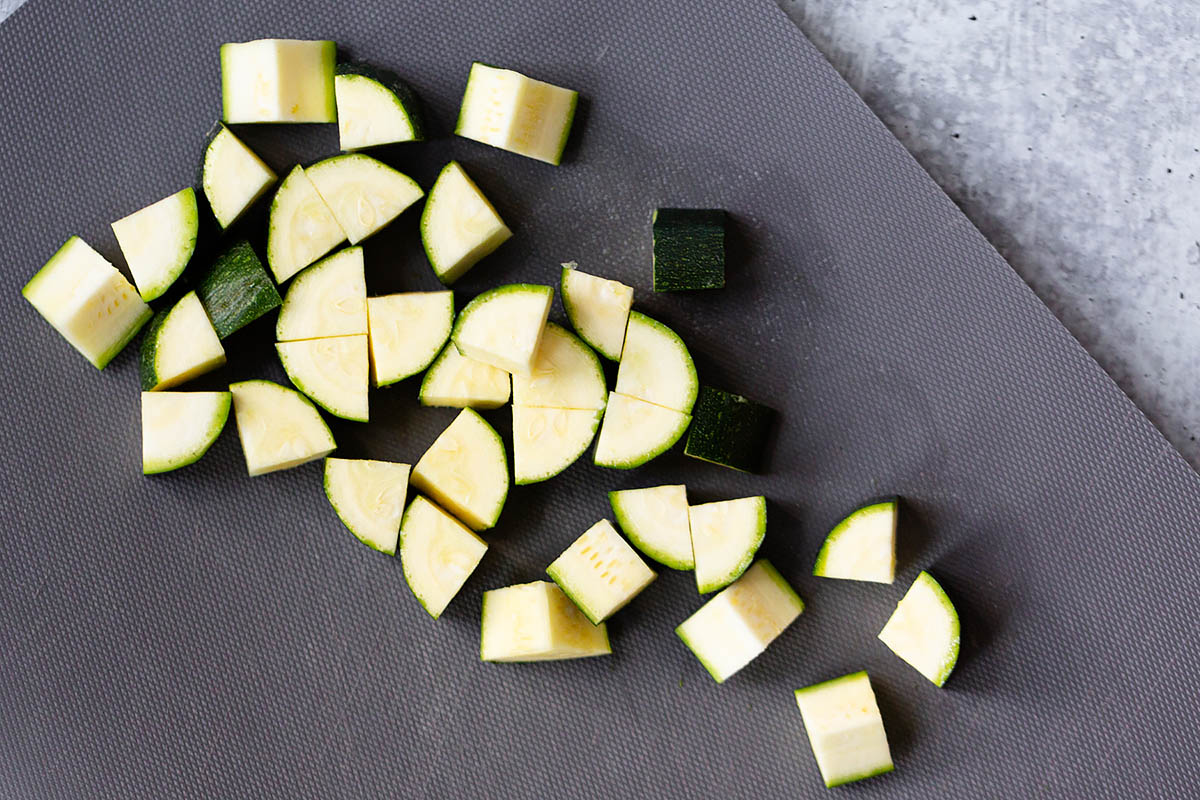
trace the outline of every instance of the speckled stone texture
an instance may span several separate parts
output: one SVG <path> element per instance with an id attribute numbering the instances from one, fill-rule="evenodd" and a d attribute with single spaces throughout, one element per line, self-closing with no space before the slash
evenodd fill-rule
<path id="1" fill-rule="evenodd" d="M 1200 8 L 1193 0 L 1115 2 L 1111 0 L 964 2 L 957 0 L 779 0 L 783 8 L 1097 360 L 1195 466 L 1200 466 L 1200 184 Z"/>

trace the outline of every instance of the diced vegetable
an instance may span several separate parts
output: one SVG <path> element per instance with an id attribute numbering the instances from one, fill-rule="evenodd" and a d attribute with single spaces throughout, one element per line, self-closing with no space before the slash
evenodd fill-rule
<path id="1" fill-rule="evenodd" d="M 571 544 L 547 569 L 547 573 L 593 624 L 599 624 L 626 605 L 653 581 L 656 575 L 641 559 L 636 552 L 620 535 L 607 520 L 600 520 Z"/>
<path id="2" fill-rule="evenodd" d="M 345 152 L 383 144 L 424 140 L 422 117 L 417 99 L 408 84 L 391 72 L 360 63 L 338 64 L 334 81 L 337 110 L 340 148 Z"/>
<path id="3" fill-rule="evenodd" d="M 760 468 L 775 414 L 773 409 L 753 402 L 742 396 L 705 386 L 700 388 L 698 399 L 692 413 L 693 419 L 684 452 L 688 456 L 746 472 L 757 472 Z"/>
<path id="4" fill-rule="evenodd" d="M 121 249 L 142 299 L 149 301 L 161 296 L 182 273 L 191 258 L 196 246 L 199 222 L 198 208 L 194 190 L 191 186 L 112 223 L 111 227 Z"/>
<path id="5" fill-rule="evenodd" d="M 502 69 L 475 62 L 471 68 L 455 131 L 458 135 L 518 154 L 556 165 L 560 163 L 573 120 L 578 97 L 578 92 L 533 79 L 512 70 Z"/>
<path id="6" fill-rule="evenodd" d="M 813 574 L 822 577 L 888 583 L 894 582 L 896 529 L 898 520 L 899 500 L 895 497 L 867 504 L 854 511 L 839 523 L 827 537 L 817 557 Z"/>
<path id="7" fill-rule="evenodd" d="M 174 387 L 225 364 L 226 358 L 223 346 L 196 293 L 192 291 L 183 296 L 171 309 L 160 312 L 150 324 L 142 343 L 140 369 L 143 390 L 155 391 Z"/>
<path id="8" fill-rule="evenodd" d="M 484 555 L 488 546 L 483 540 L 452 516 L 429 500 L 419 495 L 413 499 L 404 515 L 400 535 L 400 554 L 405 578 L 411 590 L 425 609 L 434 619 L 438 619 L 453 598 L 457 595 Z"/>
<path id="9" fill-rule="evenodd" d="M 921 572 L 892 614 L 878 638 L 896 654 L 937 686 L 943 686 L 957 663 L 960 645 L 960 622 L 956 609 L 938 582 L 928 572 Z"/>
<path id="10" fill-rule="evenodd" d="M 553 296 L 553 289 L 548 286 L 525 284 L 509 284 L 492 289 L 477 296 L 460 313 L 451 335 L 453 343 L 463 355 L 515 374 L 529 375 L 532 371 L 534 360 L 541 342 Z"/>
<path id="11" fill-rule="evenodd" d="M 201 458 L 216 440 L 225 425 L 231 405 L 231 395 L 227 392 L 143 392 L 141 398 L 143 473 L 149 475 L 171 471 L 192 464 Z"/>
<path id="12" fill-rule="evenodd" d="M 698 383 L 694 362 L 681 338 L 670 328 L 638 312 L 631 312 L 617 377 L 616 392 L 686 414 L 691 413 L 697 397 Z"/>
<path id="13" fill-rule="evenodd" d="M 218 225 L 223 229 L 230 227 L 277 181 L 277 175 L 265 162 L 221 123 L 217 123 L 207 138 L 201 172 L 202 189 Z"/>
<path id="14" fill-rule="evenodd" d="M 68 342 L 97 368 L 102 369 L 122 350 L 152 316 L 151 310 L 121 273 L 79 237 L 73 235 L 22 288 L 22 295 Z"/>
<path id="15" fill-rule="evenodd" d="M 544 408 L 513 405 L 513 439 L 514 481 L 518 486 L 546 480 L 560 473 L 576 461 L 589 447 L 599 426 L 602 412 L 584 409 Z"/>
<path id="16" fill-rule="evenodd" d="M 220 49 L 223 109 L 225 123 L 253 123 L 276 122 L 299 123 L 331 123 L 337 120 L 334 80 L 336 49 L 334 42 L 279 39 L 265 39 L 247 42 L 223 44 Z"/>
<path id="17" fill-rule="evenodd" d="M 430 406 L 467 407 L 482 409 L 496 408 L 508 402 L 510 397 L 510 378 L 508 372 L 461 355 L 453 343 L 449 343 L 426 372 L 420 388 L 419 398 L 422 405 Z"/>
<path id="18" fill-rule="evenodd" d="M 281 362 L 294 386 L 334 416 L 363 423 L 369 421 L 368 392 L 369 366 L 367 337 L 361 334 L 277 343 L 276 347 Z"/>
<path id="19" fill-rule="evenodd" d="M 594 455 L 594 463 L 598 466 L 622 469 L 638 467 L 670 449 L 685 432 L 691 419 L 689 415 L 639 399 L 613 392 L 609 396 Z"/>
<path id="20" fill-rule="evenodd" d="M 249 243 L 243 240 L 233 244 L 219 255 L 199 282 L 195 290 L 219 338 L 223 339 L 282 304 L 282 300 L 273 281 Z"/>
<path id="21" fill-rule="evenodd" d="M 717 683 L 722 683 L 763 652 L 803 611 L 805 604 L 769 562 L 764 559 L 757 562 L 740 578 L 710 600 L 676 629 L 676 633 L 700 661 Z"/>
<path id="22" fill-rule="evenodd" d="M 668 485 L 639 489 L 612 491 L 608 495 L 617 522 L 629 539 L 642 553 L 664 565 L 677 570 L 691 570 L 695 567 L 690 530 L 689 509 L 685 485 Z"/>
<path id="23" fill-rule="evenodd" d="M 657 209 L 652 216 L 653 238 L 653 266 L 654 288 L 655 292 L 720 288 L 725 285 L 725 230 L 727 216 L 724 210 L 668 209 Z"/>
<path id="24" fill-rule="evenodd" d="M 407 378 L 429 367 L 448 340 L 454 320 L 454 300 L 452 290 L 433 292 L 412 292 L 367 298 L 372 380 L 374 386 L 386 386 Z"/>
<path id="25" fill-rule="evenodd" d="M 633 288 L 617 281 L 602 278 L 582 272 L 570 265 L 563 265 L 561 284 L 562 301 L 568 318 L 580 337 L 604 357 L 614 361 L 620 361 L 629 316 L 633 300 Z"/>
<path id="26" fill-rule="evenodd" d="M 289 288 L 280 310 L 276 326 L 276 340 L 287 341 L 369 333 L 365 276 L 362 247 L 351 247 L 340 251 L 324 259 L 298 275 Z"/>
<path id="27" fill-rule="evenodd" d="M 451 285 L 483 258 L 491 253 L 513 235 L 491 203 L 458 163 L 452 161 L 443 168 L 428 195 L 421 217 L 420 227 L 423 246 L 433 271 L 443 284 Z"/>
<path id="28" fill-rule="evenodd" d="M 283 282 L 333 249 L 347 238 L 346 233 L 303 169 L 297 165 L 282 182 L 272 201 L 269 220 L 267 249 L 268 263 L 277 282 Z"/>
<path id="29" fill-rule="evenodd" d="M 795 697 L 820 771 L 826 787 L 833 787 L 891 772 L 894 768 L 883 723 L 867 673 L 863 671 L 796 690 Z"/>
<path id="30" fill-rule="evenodd" d="M 354 153 L 335 156 L 308 167 L 305 172 L 347 236 L 351 244 L 356 244 L 384 227 L 424 195 L 424 191 L 412 178 L 365 154 Z"/>
<path id="31" fill-rule="evenodd" d="M 499 662 L 526 662 L 568 659 L 611 654 L 605 623 L 593 625 L 554 582 L 538 581 L 487 591 L 483 596 L 480 657 L 482 661 Z"/>
<path id="32" fill-rule="evenodd" d="M 736 580 L 750 565 L 765 536 L 766 524 L 766 502 L 764 497 L 757 496 L 690 506 L 689 519 L 698 591 L 703 594 L 718 590 Z"/>
<path id="33" fill-rule="evenodd" d="M 329 458 L 325 461 L 324 488 L 327 498 L 341 521 L 356 538 L 369 547 L 389 555 L 395 554 L 406 497 L 410 468 L 408 464 L 372 460 Z"/>
<path id="34" fill-rule="evenodd" d="M 529 375 L 513 374 L 512 385 L 514 406 L 572 409 L 603 410 L 608 399 L 604 373 L 599 360 L 593 351 L 578 338 L 558 325 L 547 322 Z"/>
<path id="35" fill-rule="evenodd" d="M 336 446 L 331 432 L 313 404 L 299 392 L 266 380 L 250 380 L 230 384 L 236 423 L 246 462 L 249 476 L 253 477 L 275 471 L 292 468 L 328 455 Z"/>
<path id="36" fill-rule="evenodd" d="M 498 520 L 508 494 L 509 478 L 506 455 L 502 439 L 484 419 L 471 409 L 464 409 L 433 443 L 413 468 L 411 483 L 476 531 L 492 528 Z"/>

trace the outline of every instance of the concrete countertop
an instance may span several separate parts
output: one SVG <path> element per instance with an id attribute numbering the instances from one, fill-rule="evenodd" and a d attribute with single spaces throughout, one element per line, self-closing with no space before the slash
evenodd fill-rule
<path id="1" fill-rule="evenodd" d="M 1091 353 L 1194 465 L 1200 467 L 1200 179 L 1200 7 L 1190 0 L 1161 1 L 1065 0 L 1052 4 L 1039 0 L 778 0 L 783 8 Z M 0 0 L 0 21 L 25 1 Z"/>

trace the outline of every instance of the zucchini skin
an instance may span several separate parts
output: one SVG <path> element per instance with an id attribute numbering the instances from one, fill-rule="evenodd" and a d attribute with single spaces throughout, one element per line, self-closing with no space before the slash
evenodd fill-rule
<path id="1" fill-rule="evenodd" d="M 659 208 L 652 214 L 653 244 L 653 289 L 657 292 L 723 288 L 725 284 L 725 230 L 727 222 L 726 211 L 718 209 L 695 209 Z"/>
<path id="2" fill-rule="evenodd" d="M 208 270 L 199 280 L 195 289 L 219 337 L 223 339 L 282 304 L 282 299 L 272 279 L 248 241 L 242 240 L 231 245 L 218 255 Z"/>
<path id="3" fill-rule="evenodd" d="M 142 391 L 151 391 L 158 382 L 158 377 L 156 368 L 157 342 L 159 331 L 170 313 L 176 307 L 172 305 L 156 313 L 146 327 L 141 346 L 140 355 L 139 372 Z"/>
<path id="4" fill-rule="evenodd" d="M 745 472 L 755 473 L 761 470 L 768 439 L 776 417 L 774 409 L 754 402 L 742 396 L 702 385 L 693 413 L 692 425 L 684 451 L 686 455 Z"/>

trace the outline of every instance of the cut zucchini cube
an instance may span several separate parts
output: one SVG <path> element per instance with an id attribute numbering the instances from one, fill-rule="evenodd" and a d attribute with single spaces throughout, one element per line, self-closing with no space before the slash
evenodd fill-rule
<path id="1" fill-rule="evenodd" d="M 694 362 L 683 340 L 669 327 L 638 312 L 631 312 L 629 319 L 617 377 L 616 392 L 686 414 L 691 414 L 696 401 L 699 386 Z"/>
<path id="2" fill-rule="evenodd" d="M 496 524 L 507 498 L 509 479 L 505 447 L 498 433 L 475 411 L 465 408 L 431 445 L 415 466 L 411 478 L 412 484 L 476 531 L 491 528 Z"/>
<path id="3" fill-rule="evenodd" d="M 422 118 L 416 96 L 409 85 L 392 73 L 359 63 L 338 64 L 334 81 L 339 133 L 339 146 L 345 152 L 378 145 L 425 139 Z"/>
<path id="4" fill-rule="evenodd" d="M 767 511 L 765 497 L 755 496 L 691 506 L 689 510 L 689 521 L 695 565 L 695 572 L 698 590 L 702 594 L 715 591 L 733 582 L 748 568 L 765 537 Z"/>
<path id="5" fill-rule="evenodd" d="M 532 373 L 534 361 L 542 338 L 553 297 L 553 287 L 528 284 L 509 284 L 489 290 L 475 297 L 460 313 L 451 335 L 453 343 L 463 355 L 514 374 L 527 375 Z"/>
<path id="6" fill-rule="evenodd" d="M 463 356 L 452 343 L 448 343 L 434 362 L 428 369 L 423 379 L 419 393 L 419 400 L 422 405 L 429 406 L 488 409 L 500 407 L 510 400 L 510 376 L 507 372 L 487 364 Z"/>
<path id="7" fill-rule="evenodd" d="M 201 278 L 195 290 L 219 338 L 223 339 L 282 304 L 282 300 L 274 283 L 248 241 L 243 240 L 233 244 L 219 255 L 208 270 Z"/>
<path id="8" fill-rule="evenodd" d="M 602 412 L 586 409 L 526 407 L 514 405 L 512 410 L 514 478 L 515 485 L 525 485 L 546 480 L 557 475 L 570 466 L 585 452 L 592 442 L 600 423 Z"/>
<path id="9" fill-rule="evenodd" d="M 281 363 L 294 386 L 327 411 L 335 416 L 354 421 L 369 422 L 369 363 L 367 338 L 364 334 L 276 343 L 276 347 Z"/>
<path id="10" fill-rule="evenodd" d="M 901 601 L 877 637 L 896 654 L 938 687 L 943 686 L 956 665 L 960 647 L 960 622 L 956 609 L 938 582 L 928 572 L 921 572 Z"/>
<path id="11" fill-rule="evenodd" d="M 520 73 L 475 62 L 471 68 L 455 131 L 458 135 L 518 154 L 556 165 L 560 163 L 573 120 L 578 98 L 577 92 L 527 77 Z"/>
<path id="12" fill-rule="evenodd" d="M 251 380 L 230 384 L 237 428 L 246 461 L 248 473 L 251 477 L 299 466 L 307 462 L 323 458 L 335 449 L 336 445 L 331 432 L 313 404 L 300 393 L 270 381 Z"/>
<path id="13" fill-rule="evenodd" d="M 79 237 L 73 235 L 22 288 L 22 295 L 69 343 L 98 369 L 103 369 L 125 346 L 152 316 L 152 311 L 121 273 Z"/>
<path id="14" fill-rule="evenodd" d="M 883 723 L 867 673 L 863 671 L 800 689 L 794 693 L 815 758 L 826 787 L 833 787 L 891 772 L 894 768 Z"/>
<path id="15" fill-rule="evenodd" d="M 305 270 L 293 281 L 282 304 L 276 325 L 276 339 L 281 342 L 288 341 L 362 334 L 369 332 L 363 252 L 361 247 L 351 247 L 337 252 Z"/>
<path id="16" fill-rule="evenodd" d="M 725 283 L 725 229 L 728 215 L 722 210 L 662 208 L 652 214 L 653 242 L 653 278 L 655 292 L 722 288 Z"/>
<path id="17" fill-rule="evenodd" d="M 201 172 L 202 189 L 219 227 L 225 229 L 234 224 L 277 181 L 277 175 L 265 162 L 221 123 L 217 123 L 210 133 L 206 144 Z"/>
<path id="18" fill-rule="evenodd" d="M 670 449 L 682 436 L 691 420 L 689 415 L 613 391 L 609 397 L 593 457 L 594 465 L 619 469 L 631 469 L 642 465 Z"/>
<path id="19" fill-rule="evenodd" d="M 564 264 L 561 277 L 561 290 L 563 303 L 568 319 L 580 337 L 605 358 L 615 361 L 620 360 L 634 293 L 633 288 L 620 282 L 591 275 L 578 270 L 571 264 Z"/>
<path id="20" fill-rule="evenodd" d="M 639 489 L 611 491 L 608 496 L 617 522 L 632 543 L 645 555 L 672 569 L 691 570 L 695 565 L 690 531 L 689 508 L 685 485 L 669 485 Z"/>
<path id="21" fill-rule="evenodd" d="M 815 562 L 813 574 L 822 577 L 883 583 L 894 582 L 896 532 L 899 513 L 899 499 L 894 497 L 864 505 L 850 514 L 833 528 L 825 540 Z"/>
<path id="22" fill-rule="evenodd" d="M 626 605 L 653 581 L 656 575 L 642 560 L 637 553 L 620 535 L 607 520 L 600 520 L 577 539 L 547 568 L 547 573 L 593 624 L 599 624 Z"/>
<path id="23" fill-rule="evenodd" d="M 202 457 L 216 440 L 226 423 L 231 405 L 231 395 L 227 392 L 143 392 L 141 396 L 143 474 L 150 475 L 175 470 L 194 463 Z"/>
<path id="24" fill-rule="evenodd" d="M 395 554 L 406 497 L 410 468 L 408 464 L 358 459 L 345 459 L 329 457 L 325 459 L 324 480 L 325 494 L 340 520 L 359 541 L 371 548 L 389 555 Z"/>
<path id="25" fill-rule="evenodd" d="M 434 273 L 443 284 L 451 285 L 483 258 L 491 253 L 513 235 L 491 203 L 458 163 L 451 161 L 443 169 L 430 190 L 421 216 L 420 227 L 423 246 Z"/>
<path id="26" fill-rule="evenodd" d="M 454 300 L 452 290 L 434 292 L 410 292 L 367 298 L 367 304 L 372 382 L 377 387 L 389 385 L 409 377 L 429 367 L 448 340 L 454 320 Z"/>
<path id="27" fill-rule="evenodd" d="M 693 420 L 684 451 L 688 456 L 745 472 L 759 472 L 775 415 L 774 409 L 753 402 L 742 396 L 705 386 L 700 388 L 698 398 L 692 413 Z"/>
<path id="28" fill-rule="evenodd" d="M 365 154 L 354 153 L 331 157 L 306 168 L 305 172 L 347 236 L 351 244 L 356 244 L 383 228 L 424 195 L 423 190 L 412 178 Z"/>
<path id="29" fill-rule="evenodd" d="M 223 117 L 226 123 L 332 123 L 338 119 L 334 83 L 336 47 L 334 42 L 279 39 L 264 39 L 247 42 L 223 44 L 220 49 L 222 85 Z"/>
<path id="30" fill-rule="evenodd" d="M 226 354 L 219 338 L 196 292 L 192 291 L 183 296 L 173 307 L 157 314 L 148 328 L 142 344 L 140 370 L 143 391 L 156 391 L 176 386 L 226 364 Z"/>
<path id="31" fill-rule="evenodd" d="M 194 189 L 190 186 L 110 224 L 142 299 L 149 302 L 165 293 L 185 269 L 195 250 L 199 226 L 198 208 Z"/>
<path id="32" fill-rule="evenodd" d="M 484 555 L 489 545 L 452 516 L 432 502 L 421 496 L 416 496 L 404 514 L 400 534 L 400 554 L 406 582 L 422 606 L 434 619 L 438 619 L 453 598 L 457 595 Z"/>
<path id="33" fill-rule="evenodd" d="M 480 655 L 482 661 L 499 662 L 528 662 L 579 658 L 611 654 L 605 623 L 593 625 L 554 582 L 538 581 L 489 591 L 483 594 Z"/>
<path id="34" fill-rule="evenodd" d="M 714 597 L 676 628 L 676 633 L 718 683 L 722 683 L 757 657 L 802 613 L 805 604 L 768 561 L 762 558 L 732 584 Z"/>
<path id="35" fill-rule="evenodd" d="M 513 402 L 515 406 L 567 409 L 604 410 L 607 399 L 607 390 L 604 372 L 599 359 L 592 350 L 577 337 L 558 325 L 547 322 L 529 375 L 514 374 L 512 381 Z"/>
<path id="36" fill-rule="evenodd" d="M 267 254 L 268 264 L 277 282 L 282 283 L 347 239 L 346 233 L 301 166 L 296 166 L 284 179 L 272 200 L 268 225 Z"/>

